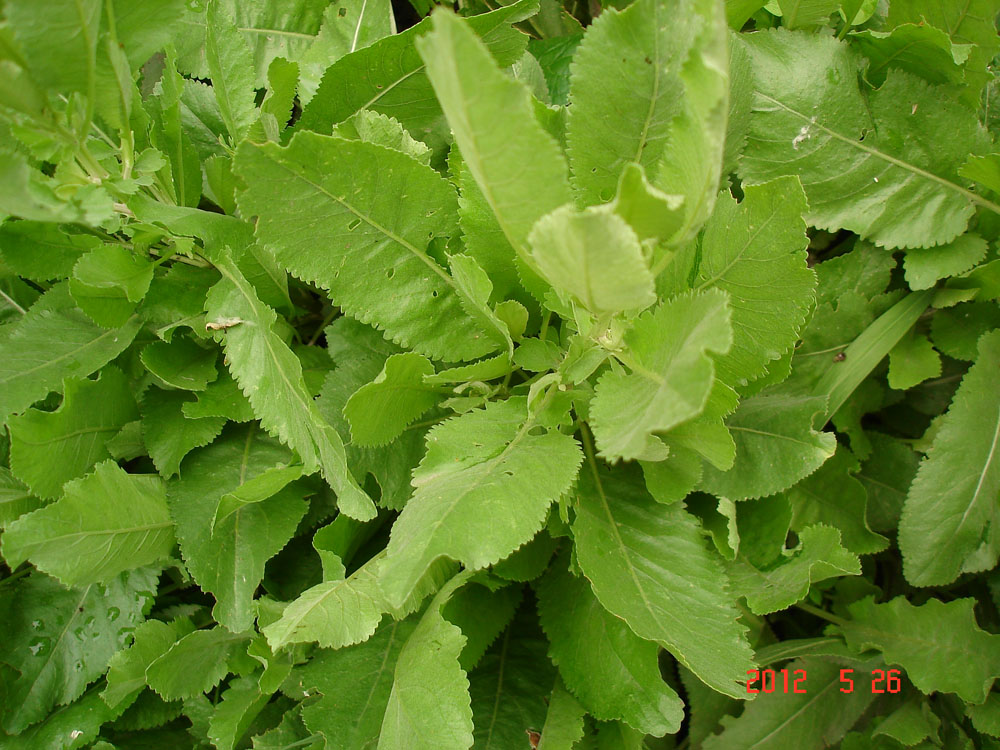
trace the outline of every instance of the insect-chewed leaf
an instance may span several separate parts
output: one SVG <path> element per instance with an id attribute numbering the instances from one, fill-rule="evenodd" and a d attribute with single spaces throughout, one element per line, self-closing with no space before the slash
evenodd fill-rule
<path id="1" fill-rule="evenodd" d="M 391 355 L 375 380 L 363 386 L 353 394 L 344 407 L 344 413 L 351 425 L 352 442 L 362 445 L 382 445 L 392 441 L 411 423 L 442 399 L 435 389 L 424 385 L 423 377 L 434 373 L 433 365 L 424 357 L 413 352 Z"/>
<path id="2" fill-rule="evenodd" d="M 970 597 L 946 602 L 931 598 L 921 606 L 914 606 L 902 595 L 884 604 L 878 604 L 869 596 L 848 606 L 852 619 L 838 625 L 850 646 L 858 651 L 873 647 L 882 651 L 886 664 L 902 666 L 908 678 L 924 693 L 942 692 L 955 693 L 970 703 L 980 703 L 985 700 L 995 679 L 1000 676 L 1000 636 L 983 631 L 976 623 L 974 608 L 976 601 Z"/>
<path id="3" fill-rule="evenodd" d="M 69 585 L 76 585 L 105 582 L 122 572 L 155 562 L 168 556 L 174 545 L 173 524 L 169 516 L 163 484 L 158 477 L 127 474 L 109 459 L 98 465 L 92 474 L 68 483 L 61 499 L 19 519 L 7 528 L 2 538 L 3 555 L 12 569 L 28 558 L 37 567 Z"/>
<path id="4" fill-rule="evenodd" d="M 766 181 L 780 175 L 798 174 L 810 203 L 806 218 L 817 227 L 833 230 L 845 227 L 887 248 L 930 246 L 949 241 L 964 230 L 974 208 L 969 194 L 956 173 L 971 153 L 984 153 L 989 141 L 972 111 L 954 100 L 947 89 L 933 87 L 909 74 L 893 69 L 882 86 L 865 99 L 856 84 L 860 58 L 848 45 L 825 36 L 780 30 L 741 37 L 740 41 L 750 53 L 755 71 L 755 92 L 750 132 L 739 170 L 747 183 Z"/>
<path id="5" fill-rule="evenodd" d="M 592 427 L 601 454 L 610 459 L 652 458 L 658 443 L 653 432 L 667 430 L 702 413 L 715 379 L 713 363 L 708 353 L 725 353 L 733 340 L 727 295 L 717 289 L 678 297 L 641 316 L 625 338 L 625 361 L 633 372 L 627 375 L 610 372 L 601 377 L 596 388 L 591 410 Z"/>
<path id="6" fill-rule="evenodd" d="M 946 414 L 941 418 L 940 426 L 928 455 L 921 464 L 905 501 L 899 528 L 899 546 L 903 556 L 904 572 L 908 581 L 917 586 L 939 585 L 951 582 L 962 572 L 992 568 L 1000 551 L 997 535 L 1000 525 L 997 508 L 997 496 L 1000 491 L 1000 393 L 994 385 L 1000 361 L 1000 332 L 993 331 L 979 339 L 979 357 L 966 374 Z"/>
<path id="7" fill-rule="evenodd" d="M 602 606 L 625 621 L 640 638 L 657 641 L 713 689 L 739 699 L 746 697 L 746 669 L 751 666 L 751 651 L 724 573 L 720 559 L 705 547 L 697 521 L 679 504 L 665 505 L 656 502 L 646 491 L 640 475 L 620 469 L 613 472 L 583 473 L 577 495 L 577 515 L 573 527 L 577 559 Z"/>
<path id="8" fill-rule="evenodd" d="M 390 603 L 401 604 L 433 561 L 444 556 L 457 560 L 470 569 L 478 569 L 497 562 L 531 539 L 541 528 L 550 504 L 567 490 L 576 476 L 582 457 L 575 439 L 555 431 L 534 435 L 523 398 L 512 398 L 452 419 L 432 429 L 428 435 L 426 456 L 414 473 L 413 484 L 416 489 L 393 528 L 380 581 Z"/>
<path id="9" fill-rule="evenodd" d="M 61 494 L 63 484 L 88 472 L 99 460 L 110 457 L 106 444 L 127 423 L 138 418 L 138 411 L 127 379 L 118 368 L 108 366 L 96 380 L 70 378 L 65 382 L 63 402 L 56 411 L 49 412 L 33 409 L 10 420 L 11 450 L 10 462 L 15 475 L 29 486 L 34 494 L 43 498 L 55 498 Z"/>
<path id="10" fill-rule="evenodd" d="M 856 556 L 841 546 L 839 531 L 832 527 L 816 523 L 799 531 L 800 548 L 796 554 L 776 567 L 760 570 L 748 562 L 739 559 L 728 566 L 728 573 L 734 592 L 746 597 L 748 606 L 754 613 L 764 615 L 786 608 L 805 597 L 812 583 L 832 577 L 846 575 L 859 575 L 861 571 L 860 562 Z"/>
<path id="11" fill-rule="evenodd" d="M 550 652 L 569 690 L 595 718 L 603 720 L 619 719 L 644 732 L 658 736 L 678 731 L 683 715 L 683 704 L 678 696 L 662 679 L 658 665 L 658 645 L 635 634 L 624 621 L 605 609 L 595 596 L 588 580 L 574 576 L 558 563 L 538 584 L 539 616 L 551 643 Z"/>
<path id="12" fill-rule="evenodd" d="M 474 359 L 497 348 L 462 309 L 453 279 L 426 251 L 432 237 L 457 234 L 455 191 L 442 176 L 404 154 L 374 144 L 303 132 L 296 135 L 288 146 L 244 144 L 237 153 L 236 170 L 250 186 L 237 199 L 244 214 L 258 216 L 257 237 L 292 274 L 328 288 L 335 303 L 361 321 L 378 325 L 393 339 L 435 358 L 452 361 Z M 378 292 L 371 288 L 371 278 L 380 278 Z M 317 218 L 303 224 L 303 211 Z"/>
<path id="13" fill-rule="evenodd" d="M 261 302 L 228 253 L 222 250 L 215 264 L 225 276 L 209 293 L 206 309 L 209 320 L 237 319 L 243 322 L 215 333 L 224 343 L 230 370 L 246 395 L 265 429 L 272 431 L 300 454 L 307 473 L 319 468 L 337 494 L 341 510 L 355 518 L 367 520 L 375 516 L 375 506 L 348 470 L 343 444 L 339 435 L 321 416 L 303 379 L 301 362 L 275 331 L 276 312 Z"/>
<path id="14" fill-rule="evenodd" d="M 0 609 L 6 614 L 0 620 L 0 660 L 17 671 L 17 677 L 6 682 L 3 706 L 0 710 L 3 730 L 15 735 L 34 723 L 40 721 L 57 705 L 69 703 L 81 695 L 88 684 L 103 674 L 112 655 L 126 644 L 129 631 L 142 621 L 144 608 L 156 587 L 158 570 L 149 568 L 124 573 L 105 585 L 93 584 L 69 590 L 51 578 L 36 572 L 0 593 Z"/>

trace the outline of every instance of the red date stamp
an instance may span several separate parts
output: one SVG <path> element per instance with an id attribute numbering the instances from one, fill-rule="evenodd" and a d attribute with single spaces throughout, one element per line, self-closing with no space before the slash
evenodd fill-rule
<path id="1" fill-rule="evenodd" d="M 802 669 L 791 670 L 753 669 L 747 671 L 748 677 L 746 684 L 748 694 L 762 694 L 780 693 L 804 694 L 808 692 L 806 686 L 807 672 Z M 899 693 L 902 686 L 900 669 L 873 669 L 871 673 L 870 691 L 872 694 Z M 854 669 L 846 668 L 839 671 L 840 693 L 852 693 L 855 689 Z"/>

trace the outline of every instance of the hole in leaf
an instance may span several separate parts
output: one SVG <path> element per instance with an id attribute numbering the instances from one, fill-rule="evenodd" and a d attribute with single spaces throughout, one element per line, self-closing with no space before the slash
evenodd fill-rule
<path id="1" fill-rule="evenodd" d="M 343 7 L 342 7 L 338 9 L 338 16 L 341 17 L 345 17 L 347 13 L 347 9 Z"/>
<path id="2" fill-rule="evenodd" d="M 394 268 L 389 268 L 386 273 L 386 278 L 391 280 L 394 276 L 395 270 Z"/>
<path id="3" fill-rule="evenodd" d="M 347 227 L 349 231 L 352 231 L 357 228 L 360 224 L 360 219 L 356 219 L 349 223 Z"/>

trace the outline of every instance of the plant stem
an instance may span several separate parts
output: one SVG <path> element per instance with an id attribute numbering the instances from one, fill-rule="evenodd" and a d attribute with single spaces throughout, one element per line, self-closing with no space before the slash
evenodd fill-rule
<path id="1" fill-rule="evenodd" d="M 840 626 L 847 624 L 847 621 L 833 614 L 814 606 L 801 601 L 793 606 L 801 610 L 833 624 Z"/>

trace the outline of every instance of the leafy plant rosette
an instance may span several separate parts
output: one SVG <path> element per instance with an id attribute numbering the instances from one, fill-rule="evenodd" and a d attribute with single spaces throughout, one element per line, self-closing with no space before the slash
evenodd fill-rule
<path id="1" fill-rule="evenodd" d="M 434 9 L 420 0 L 400 33 L 389 1 L 3 0 L 0 6 L 0 476 L 0 747 L 14 749 L 83 748 L 435 748 L 996 748 L 1000 742 L 1000 613 L 1000 388 L 1000 184 L 993 2 L 636 0 L 607 6 L 532 0 Z"/>

